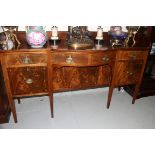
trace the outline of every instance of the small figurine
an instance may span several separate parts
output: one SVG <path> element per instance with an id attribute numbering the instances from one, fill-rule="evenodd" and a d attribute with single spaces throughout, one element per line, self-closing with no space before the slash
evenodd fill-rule
<path id="1" fill-rule="evenodd" d="M 80 26 L 72 27 L 74 26 L 69 26 L 68 28 L 67 39 L 67 43 L 69 48 L 76 49 L 76 50 L 81 49 L 92 49 L 94 45 L 94 43 L 92 39 L 91 40 L 91 35 L 89 31 L 87 30 L 87 26 Z"/>

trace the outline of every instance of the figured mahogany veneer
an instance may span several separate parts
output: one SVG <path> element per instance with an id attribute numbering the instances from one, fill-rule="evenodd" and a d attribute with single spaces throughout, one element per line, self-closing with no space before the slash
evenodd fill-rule
<path id="1" fill-rule="evenodd" d="M 32 49 L 26 42 L 26 36 L 25 32 L 18 32 L 18 38 L 21 42 L 21 46 L 17 49 L 8 51 L 0 51 L 0 60 L 1 64 L 0 69 L 0 121 L 1 123 L 9 121 L 10 109 L 12 113 L 15 121 L 17 123 L 16 107 L 15 109 L 14 98 L 17 98 L 19 102 L 20 97 L 39 95 L 48 95 L 50 100 L 50 105 L 51 115 L 53 118 L 53 93 L 62 91 L 77 90 L 92 88 L 109 86 L 109 91 L 108 95 L 107 108 L 109 108 L 113 90 L 116 87 L 124 86 L 130 84 L 134 84 L 135 87 L 132 90 L 133 98 L 132 103 L 134 103 L 139 90 L 145 66 L 149 48 L 142 48 L 150 46 L 150 35 L 136 35 L 136 42 L 135 46 L 141 48 L 134 48 L 112 49 L 108 48 L 108 50 L 101 49 L 101 50 L 90 49 L 88 50 L 70 50 L 66 45 L 67 32 L 59 32 L 59 37 L 61 41 L 57 49 L 51 49 L 51 46 L 48 41 L 43 48 L 39 49 Z M 105 49 L 110 45 L 109 37 L 108 33 L 104 32 L 103 35 L 104 39 L 104 43 Z M 96 32 L 92 32 L 93 39 L 96 37 Z M 51 38 L 51 32 L 48 32 L 48 37 Z"/>
<path id="2" fill-rule="evenodd" d="M 76 52 L 78 53 L 72 52 L 66 52 L 62 53 L 64 52 L 60 52 L 58 53 L 52 53 L 52 64 L 58 64 L 67 66 L 71 64 L 74 65 L 86 65 L 88 64 L 88 60 L 89 58 L 87 54 L 83 54 Z"/>
<path id="3" fill-rule="evenodd" d="M 128 52 L 128 50 L 124 52 L 122 49 L 122 51 L 120 50 L 117 55 L 117 60 L 123 60 L 121 61 L 125 60 L 129 61 L 136 60 L 142 60 L 146 57 L 146 53 L 142 51 L 136 50 L 135 48 L 135 51 L 134 51 L 129 50 Z"/>
<path id="4" fill-rule="evenodd" d="M 114 64 L 116 53 L 115 51 L 94 51 L 84 50 L 86 51 L 71 52 L 67 51 L 63 52 L 63 51 L 59 52 L 55 51 L 52 52 L 52 62 L 54 70 L 53 81 L 53 88 L 55 91 L 74 90 L 79 89 L 83 89 L 97 87 L 105 85 L 109 85 L 112 69 L 113 64 Z"/>
<path id="5" fill-rule="evenodd" d="M 11 90 L 14 97 L 17 97 L 21 95 L 24 96 L 31 96 L 31 94 L 36 94 L 48 92 L 47 77 L 47 67 L 17 67 L 15 68 L 8 68 L 8 73 L 10 80 L 11 78 L 10 82 Z"/>
<path id="6" fill-rule="evenodd" d="M 137 96 L 142 79 L 146 63 L 149 51 L 149 49 L 137 49 L 131 50 L 125 49 L 123 50 L 118 50 L 117 53 L 114 68 L 113 66 L 113 71 L 112 80 L 109 89 L 108 99 L 107 104 L 107 108 L 109 108 L 113 91 L 114 88 L 118 86 L 123 86 L 131 84 L 135 84 L 135 91 L 134 89 L 132 104 L 134 104 Z"/>
<path id="7" fill-rule="evenodd" d="M 106 65 L 104 66 L 94 66 L 88 67 L 90 66 L 84 67 L 61 67 L 59 66 L 55 68 L 54 66 L 53 83 L 53 88 L 55 92 L 62 91 L 72 90 L 85 89 L 98 87 L 105 86 L 109 85 L 110 81 L 109 80 L 109 76 L 111 72 L 110 67 Z"/>
<path id="8" fill-rule="evenodd" d="M 118 86 L 122 85 L 126 85 L 133 84 L 137 82 L 140 76 L 140 74 L 142 67 L 142 62 L 135 62 L 131 61 L 133 62 L 118 62 L 116 65 L 117 70 L 116 73 L 116 77 L 117 77 L 115 81 L 116 85 Z"/>
<path id="9" fill-rule="evenodd" d="M 27 96 L 42 95 L 48 95 L 50 100 L 50 105 L 51 115 L 53 118 L 53 93 L 63 91 L 85 89 L 92 88 L 109 86 L 109 91 L 107 104 L 107 108 L 109 108 L 112 96 L 113 90 L 116 87 L 122 86 L 130 84 L 135 84 L 135 89 L 132 103 L 134 103 L 136 98 L 143 74 L 149 50 L 149 48 L 133 48 L 111 49 L 103 50 L 105 49 L 98 50 L 94 49 L 84 50 L 71 50 L 66 47 L 66 42 L 61 40 L 61 43 L 57 49 L 51 49 L 50 45 L 47 43 L 45 48 L 39 49 L 30 49 L 27 44 L 23 43 L 21 49 L 14 50 L 10 51 L 1 51 L 0 55 L 2 67 L 1 66 L 2 72 L 1 74 L 8 98 L 9 107 L 13 115 L 15 122 L 17 122 L 16 108 L 15 107 L 14 98 L 18 98 Z"/>
<path id="10" fill-rule="evenodd" d="M 51 101 L 51 90 L 49 82 L 50 76 L 51 78 L 51 72 L 49 75 L 49 70 L 51 69 L 50 54 L 49 49 L 45 49 L 43 50 L 33 50 L 21 51 L 17 50 L 13 51 L 4 51 L 4 53 L 1 53 L 2 73 L 3 71 L 4 81 L 5 85 L 11 111 L 12 111 L 15 122 L 17 122 L 17 118 L 15 104 L 13 99 L 19 97 L 27 96 L 42 95 L 49 95 Z M 51 107 L 51 115 L 53 118 L 53 112 Z"/>
<path id="11" fill-rule="evenodd" d="M 29 53 L 24 51 L 23 53 L 23 50 L 20 54 L 20 52 L 9 53 L 7 54 L 5 60 L 6 58 L 6 65 L 10 67 L 18 66 L 22 66 L 23 64 L 23 66 L 33 64 L 45 64 L 46 66 L 47 61 L 47 57 L 46 53 L 42 52 L 36 52 L 38 53 L 34 52 L 36 53 L 29 52 Z"/>
<path id="12" fill-rule="evenodd" d="M 117 53 L 113 51 L 109 51 L 107 52 L 95 53 L 91 54 L 91 63 L 92 65 L 99 64 L 97 65 L 109 64 L 110 62 L 114 62 L 115 60 L 116 54 Z"/>

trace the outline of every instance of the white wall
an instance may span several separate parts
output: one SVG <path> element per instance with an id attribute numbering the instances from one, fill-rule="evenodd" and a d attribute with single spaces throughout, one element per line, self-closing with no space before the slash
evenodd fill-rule
<path id="1" fill-rule="evenodd" d="M 61 31 L 67 31 L 68 30 L 68 26 L 58 26 L 58 30 Z M 91 31 L 97 31 L 97 27 L 99 26 L 88 26 L 88 30 Z M 105 32 L 109 31 L 110 27 L 111 26 L 102 26 L 104 32 Z M 19 26 L 19 31 L 25 31 L 25 26 Z M 53 26 L 46 26 L 46 30 L 49 31 L 51 31 L 51 27 Z M 122 26 L 123 31 L 127 31 L 125 27 L 126 26 Z M 0 32 L 2 32 L 1 25 L 0 27 Z"/>
<path id="2" fill-rule="evenodd" d="M 2 32 L 3 31 L 0 25 L 0 32 Z"/>
<path id="3" fill-rule="evenodd" d="M 61 31 L 67 31 L 68 30 L 68 26 L 58 26 L 58 30 Z M 99 26 L 88 26 L 88 30 L 91 31 L 97 31 L 97 27 Z M 102 26 L 104 32 L 105 32 L 109 31 L 110 27 L 111 26 Z M 25 31 L 25 26 L 19 26 L 19 31 Z M 50 31 L 52 26 L 46 26 L 46 30 L 49 31 Z M 125 26 L 122 27 L 123 31 L 127 31 L 126 30 Z"/>

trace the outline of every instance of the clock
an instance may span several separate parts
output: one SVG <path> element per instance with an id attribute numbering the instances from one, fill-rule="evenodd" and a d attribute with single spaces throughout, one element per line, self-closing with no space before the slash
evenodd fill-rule
<path id="1" fill-rule="evenodd" d="M 45 45 L 47 40 L 47 36 L 45 31 L 42 26 L 30 26 L 27 28 L 26 35 L 26 39 L 28 44 L 33 48 L 41 48 Z"/>

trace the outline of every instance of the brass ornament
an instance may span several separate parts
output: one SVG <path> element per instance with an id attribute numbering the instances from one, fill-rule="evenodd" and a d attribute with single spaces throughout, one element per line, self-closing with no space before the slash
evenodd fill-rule
<path id="1" fill-rule="evenodd" d="M 21 43 L 20 42 L 17 37 L 18 26 L 1 26 L 3 31 L 4 32 L 1 32 L 2 39 L 0 40 L 0 44 L 3 50 L 8 50 L 16 48 L 16 46 L 19 47 Z"/>
<path id="2" fill-rule="evenodd" d="M 128 30 L 127 34 L 128 32 L 128 36 L 125 41 L 125 47 L 130 47 L 128 46 L 134 47 L 134 46 L 136 43 L 135 37 L 138 32 L 140 28 L 140 26 L 126 26 L 127 31 Z"/>

